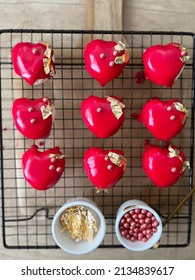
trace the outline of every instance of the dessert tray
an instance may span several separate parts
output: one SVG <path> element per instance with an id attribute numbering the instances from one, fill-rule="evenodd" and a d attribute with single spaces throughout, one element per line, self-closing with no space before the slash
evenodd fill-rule
<path id="1" fill-rule="evenodd" d="M 44 30 L 0 30 L 0 43 L 1 123 L 0 136 L 1 152 L 1 186 L 3 243 L 6 248 L 57 248 L 51 232 L 52 219 L 57 211 L 65 202 L 75 197 L 85 197 L 94 201 L 102 212 L 106 220 L 106 234 L 103 242 L 100 247 L 121 247 L 115 233 L 115 222 L 117 209 L 125 201 L 131 199 L 139 199 L 144 201 L 156 210 L 163 222 L 193 188 L 194 122 L 194 62 L 194 34 L 183 32 L 152 32 L 88 31 Z M 154 138 L 142 124 L 133 118 L 132 114 L 140 113 L 142 106 L 153 97 L 158 97 L 162 99 L 180 99 L 190 111 L 186 126 L 178 136 L 173 139 L 171 143 L 181 148 L 191 166 L 174 186 L 162 189 L 154 186 L 142 169 L 142 157 L 145 139 L 154 144 L 162 144 Z M 167 44 L 171 42 L 176 42 L 185 45 L 191 58 L 186 64 L 185 69 L 171 88 L 158 86 L 148 81 L 141 83 L 136 83 L 134 74 L 143 69 L 142 58 L 143 51 L 148 47 L 157 44 Z M 83 51 L 87 43 L 96 38 L 101 39 L 125 42 L 130 55 L 130 62 L 119 77 L 102 87 L 86 72 L 83 57 Z M 19 42 L 46 42 L 52 45 L 55 55 L 56 75 L 42 84 L 30 87 L 18 76 L 14 73 L 11 58 L 11 51 L 14 45 Z M 40 150 L 48 149 L 52 147 L 59 146 L 66 156 L 66 168 L 59 182 L 52 188 L 46 191 L 39 192 L 29 186 L 23 176 L 21 166 L 21 156 L 32 144 L 36 144 Z M 13 100 L 20 97 L 35 98 L 40 98 L 46 96 L 53 101 L 55 109 L 55 119 L 51 133 L 48 138 L 41 140 L 30 140 L 23 137 L 16 129 L 13 123 L 11 112 Z M 82 119 L 80 109 L 82 100 L 91 95 L 102 97 L 112 94 L 122 99 L 125 106 L 125 121 L 122 127 L 114 136 L 104 139 L 98 139 L 87 129 Z M 105 149 L 110 149 L 114 148 L 123 150 L 127 161 L 126 171 L 122 179 L 111 189 L 97 193 L 83 170 L 83 154 L 88 147 L 97 147 Z M 191 197 L 164 227 L 159 247 L 184 247 L 190 243 L 192 206 Z"/>

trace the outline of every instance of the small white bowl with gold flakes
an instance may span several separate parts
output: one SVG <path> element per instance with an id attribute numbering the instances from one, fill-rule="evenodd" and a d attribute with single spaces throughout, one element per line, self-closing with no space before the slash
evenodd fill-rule
<path id="1" fill-rule="evenodd" d="M 92 200 L 82 197 L 77 197 L 73 199 L 68 201 L 58 210 L 53 219 L 52 224 L 52 234 L 55 241 L 60 248 L 65 251 L 72 254 L 85 254 L 90 252 L 96 249 L 102 242 L 104 238 L 106 230 L 106 224 L 105 219 L 102 213 L 97 206 Z"/>

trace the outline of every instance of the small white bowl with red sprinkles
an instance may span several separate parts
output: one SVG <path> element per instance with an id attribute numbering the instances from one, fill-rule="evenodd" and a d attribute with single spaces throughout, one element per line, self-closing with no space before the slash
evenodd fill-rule
<path id="1" fill-rule="evenodd" d="M 143 251 L 151 248 L 159 241 L 162 234 L 162 222 L 157 212 L 144 202 L 140 200 L 128 200 L 122 204 L 119 208 L 117 212 L 115 225 L 115 229 L 117 237 L 120 243 L 126 248 L 133 251 Z"/>

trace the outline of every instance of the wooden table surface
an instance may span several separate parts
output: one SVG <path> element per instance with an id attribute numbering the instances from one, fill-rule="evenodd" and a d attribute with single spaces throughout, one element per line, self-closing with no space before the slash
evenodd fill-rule
<path id="1" fill-rule="evenodd" d="M 34 1 L 29 0 L 25 1 L 15 0 L 0 1 L 0 8 L 1 12 L 0 21 L 0 29 L 18 28 L 63 29 L 86 29 L 89 25 L 89 14 L 88 6 L 90 1 L 84 0 L 60 0 L 54 1 L 50 0 Z M 162 1 L 158 0 L 124 0 L 122 14 L 122 26 L 124 30 L 135 30 L 140 31 L 144 30 L 161 31 L 184 31 L 195 32 L 195 0 L 189 0 L 184 1 L 166 0 Z M 60 250 L 12 250 L 3 248 L 1 240 L 0 241 L 0 259 L 100 259 L 113 259 L 113 249 L 98 249 L 90 254 L 82 256 L 76 256 L 67 254 Z M 149 250 L 141 254 L 130 252 L 125 249 L 115 249 L 114 253 L 117 259 L 195 259 L 195 234 L 192 234 L 190 246 L 184 248 L 176 249 L 172 248 L 166 249 Z M 193 212 L 192 232 L 195 233 L 195 216 Z M 106 0 L 100 0 L 95 2 L 101 4 L 106 1 L 107 6 L 112 1 Z M 99 16 L 101 15 L 101 11 L 99 11 Z M 99 26 L 96 21 L 96 26 Z"/>

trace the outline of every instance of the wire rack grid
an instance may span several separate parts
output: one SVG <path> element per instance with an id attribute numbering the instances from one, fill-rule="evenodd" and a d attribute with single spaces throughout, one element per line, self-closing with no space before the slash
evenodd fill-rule
<path id="1" fill-rule="evenodd" d="M 149 32 L 87 31 L 43 30 L 2 30 L 0 38 L 1 114 L 1 151 L 2 217 L 3 243 L 6 248 L 57 248 L 51 233 L 51 223 L 54 215 L 64 202 L 74 197 L 82 196 L 87 197 L 95 201 L 105 216 L 107 224 L 106 236 L 100 247 L 121 247 L 116 237 L 114 227 L 117 209 L 123 202 L 129 199 L 141 199 L 157 210 L 163 220 L 169 215 L 192 188 L 193 182 L 194 112 L 194 34 L 177 32 Z M 142 155 L 144 148 L 144 142 L 147 138 L 153 143 L 159 144 L 143 125 L 132 118 L 132 113 L 139 113 L 146 102 L 154 96 L 164 99 L 176 98 L 182 101 L 190 111 L 190 116 L 184 129 L 172 142 L 183 150 L 191 165 L 190 171 L 186 171 L 178 183 L 169 188 L 162 189 L 155 187 L 144 173 L 141 166 Z M 176 42 L 186 46 L 191 57 L 181 75 L 171 88 L 160 87 L 148 81 L 137 85 L 134 76 L 137 71 L 143 70 L 142 55 L 145 48 L 157 44 L 166 44 L 170 42 Z M 86 71 L 83 59 L 83 51 L 86 44 L 94 38 L 117 41 L 122 41 L 127 44 L 131 59 L 129 64 L 124 70 L 120 77 L 112 81 L 102 88 Z M 58 145 L 66 156 L 66 166 L 64 174 L 58 183 L 51 189 L 44 192 L 37 191 L 30 187 L 24 180 L 21 168 L 21 156 L 32 144 L 36 144 L 41 151 Z M 19 42 L 44 42 L 52 44 L 55 54 L 56 75 L 42 84 L 30 87 L 19 77 L 14 73 L 11 58 L 11 51 L 14 45 Z M 25 138 L 18 132 L 14 126 L 11 114 L 12 103 L 15 98 L 25 97 L 34 99 L 46 96 L 52 99 L 55 107 L 55 119 L 51 133 L 48 138 L 34 141 Z M 122 128 L 112 137 L 105 139 L 98 139 L 86 128 L 82 120 L 80 110 L 81 102 L 90 95 L 102 96 L 111 95 L 120 97 L 125 105 L 125 121 Z M 104 149 L 114 148 L 123 150 L 127 161 L 127 168 L 123 177 L 108 193 L 104 192 L 97 193 L 87 177 L 83 170 L 83 157 L 85 150 L 90 147 L 100 147 Z M 160 247 L 179 247 L 186 246 L 190 243 L 192 200 L 189 200 L 166 226 L 163 232 Z"/>

